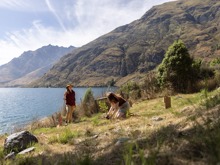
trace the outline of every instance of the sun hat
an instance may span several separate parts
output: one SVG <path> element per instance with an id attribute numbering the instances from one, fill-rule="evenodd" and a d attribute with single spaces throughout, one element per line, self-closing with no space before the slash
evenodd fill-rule
<path id="1" fill-rule="evenodd" d="M 71 86 L 72 87 L 74 86 L 71 84 L 67 84 L 66 87 L 67 88 Z"/>

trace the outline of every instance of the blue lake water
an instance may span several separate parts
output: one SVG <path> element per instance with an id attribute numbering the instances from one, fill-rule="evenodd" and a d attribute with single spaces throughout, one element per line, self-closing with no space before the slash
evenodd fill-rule
<path id="1" fill-rule="evenodd" d="M 34 120 L 49 116 L 60 110 L 63 106 L 64 101 L 63 99 L 63 95 L 65 91 L 65 88 L 0 88 L 0 134 L 6 133 L 10 133 L 14 131 L 14 129 L 27 124 Z M 85 92 L 88 88 L 73 88 L 76 93 L 76 103 L 79 104 L 81 99 L 83 99 Z M 113 89 L 103 88 L 92 88 L 93 93 L 96 98 L 104 95 L 106 91 L 110 91 Z"/>

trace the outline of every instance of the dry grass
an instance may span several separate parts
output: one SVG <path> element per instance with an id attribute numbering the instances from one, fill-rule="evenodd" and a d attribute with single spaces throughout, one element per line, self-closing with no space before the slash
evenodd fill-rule
<path id="1" fill-rule="evenodd" d="M 210 115 L 219 113 L 218 108 L 210 110 L 198 108 L 201 101 L 204 98 L 202 93 L 186 95 L 177 95 L 172 97 L 172 108 L 168 109 L 164 108 L 163 98 L 159 98 L 151 100 L 147 100 L 134 103 L 134 104 L 130 111 L 135 116 L 130 116 L 124 120 L 107 120 L 103 118 L 103 114 L 99 114 L 95 115 L 91 118 L 83 118 L 80 122 L 58 127 L 48 128 L 41 128 L 33 130 L 32 133 L 36 135 L 39 140 L 39 144 L 36 145 L 37 150 L 33 154 L 28 156 L 29 159 L 34 159 L 43 160 L 39 164 L 58 163 L 77 162 L 82 164 L 89 160 L 91 164 L 103 164 L 103 160 L 107 164 L 121 164 L 123 160 L 129 161 L 138 164 L 142 161 L 146 163 L 153 162 L 159 164 L 158 162 L 163 162 L 162 165 L 170 161 L 174 163 L 181 164 L 199 163 L 203 164 L 208 161 L 208 157 L 199 158 L 197 154 L 188 156 L 186 155 L 188 148 L 194 150 L 198 147 L 195 143 L 188 140 L 192 135 L 191 131 L 195 129 L 195 122 L 200 123 L 200 125 L 204 125 L 205 121 L 201 114 L 208 114 Z M 154 116 L 163 118 L 159 121 L 153 121 L 152 119 Z M 118 139 L 125 139 L 126 142 L 118 144 Z M 125 144 L 133 144 L 131 149 L 127 148 Z M 208 95 L 215 95 L 219 92 L 216 91 Z M 0 141 L 3 145 L 3 139 L 6 137 L 1 137 Z M 216 119 L 219 115 L 214 115 Z M 207 153 L 203 149 L 201 152 Z M 213 116 L 211 121 L 214 121 Z M 129 150 L 132 152 L 128 153 Z"/>

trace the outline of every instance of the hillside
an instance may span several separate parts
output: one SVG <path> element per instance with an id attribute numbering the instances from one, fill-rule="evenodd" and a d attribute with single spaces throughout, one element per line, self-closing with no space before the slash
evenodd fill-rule
<path id="1" fill-rule="evenodd" d="M 29 51 L 25 52 L 20 56 L 17 58 L 12 59 L 10 62 L 4 65 L 0 66 L 0 85 L 3 86 L 22 86 L 27 84 L 36 79 L 41 77 L 45 73 L 53 66 L 55 62 L 57 62 L 60 58 L 68 53 L 72 52 L 74 48 L 73 46 L 68 47 L 68 48 L 49 45 L 38 49 L 34 51 Z"/>
<path id="2" fill-rule="evenodd" d="M 130 79 L 137 79 L 144 74 L 153 69 L 161 62 L 167 49 L 175 40 L 179 39 L 183 40 L 192 55 L 197 58 L 201 58 L 208 61 L 216 57 L 220 54 L 220 48 L 219 44 L 220 38 L 220 2 L 216 0 L 196 0 L 192 1 L 180 0 L 179 1 L 171 2 L 156 6 L 148 11 L 138 20 L 126 25 L 117 28 L 111 32 L 102 36 L 62 58 L 53 68 L 40 79 L 32 85 L 36 87 L 41 86 L 62 86 L 71 81 L 74 85 L 93 85 L 97 86 L 106 84 L 109 81 L 113 79 L 116 81 L 116 85 L 122 84 Z"/>
<path id="3" fill-rule="evenodd" d="M 39 164 L 43 165 L 50 164 L 88 164 L 101 165 L 124 164 L 128 165 L 132 164 L 136 165 L 143 164 L 156 164 L 160 165 L 173 164 L 183 165 L 188 164 L 196 164 L 200 165 L 211 164 L 217 164 L 220 160 L 219 156 L 220 152 L 219 143 L 220 134 L 219 129 L 220 119 L 219 121 L 220 108 L 219 104 L 220 100 L 219 89 L 206 95 L 204 92 L 195 94 L 185 95 L 177 95 L 171 97 L 172 103 L 172 108 L 166 109 L 164 107 L 163 97 L 152 100 L 147 100 L 135 102 L 130 110 L 134 115 L 124 120 L 108 120 L 102 117 L 105 115 L 101 113 L 89 118 L 82 118 L 74 123 L 67 126 L 32 129 L 31 132 L 39 138 L 39 143 L 35 145 L 35 151 L 24 156 L 20 155 L 10 162 L 5 161 L 2 149 L 5 137 L 5 135 L 0 136 L 0 142 L 2 146 L 0 146 L 0 164 Z"/>

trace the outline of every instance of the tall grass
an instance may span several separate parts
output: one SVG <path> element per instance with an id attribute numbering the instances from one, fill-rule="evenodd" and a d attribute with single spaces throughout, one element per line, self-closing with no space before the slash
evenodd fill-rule
<path id="1" fill-rule="evenodd" d="M 49 139 L 49 143 L 58 143 L 65 144 L 69 143 L 72 139 L 79 136 L 79 133 L 76 131 L 71 131 L 70 129 L 66 128 L 64 131 L 59 134 L 55 135 L 57 136 L 53 136 Z"/>
<path id="2" fill-rule="evenodd" d="M 123 156 L 123 160 L 125 165 L 155 165 L 157 161 L 157 157 L 159 153 L 162 146 L 162 143 L 158 141 L 157 140 L 157 144 L 155 148 L 151 146 L 146 144 L 148 146 L 141 146 L 136 143 L 132 143 L 127 145 L 125 149 L 125 152 Z"/>

